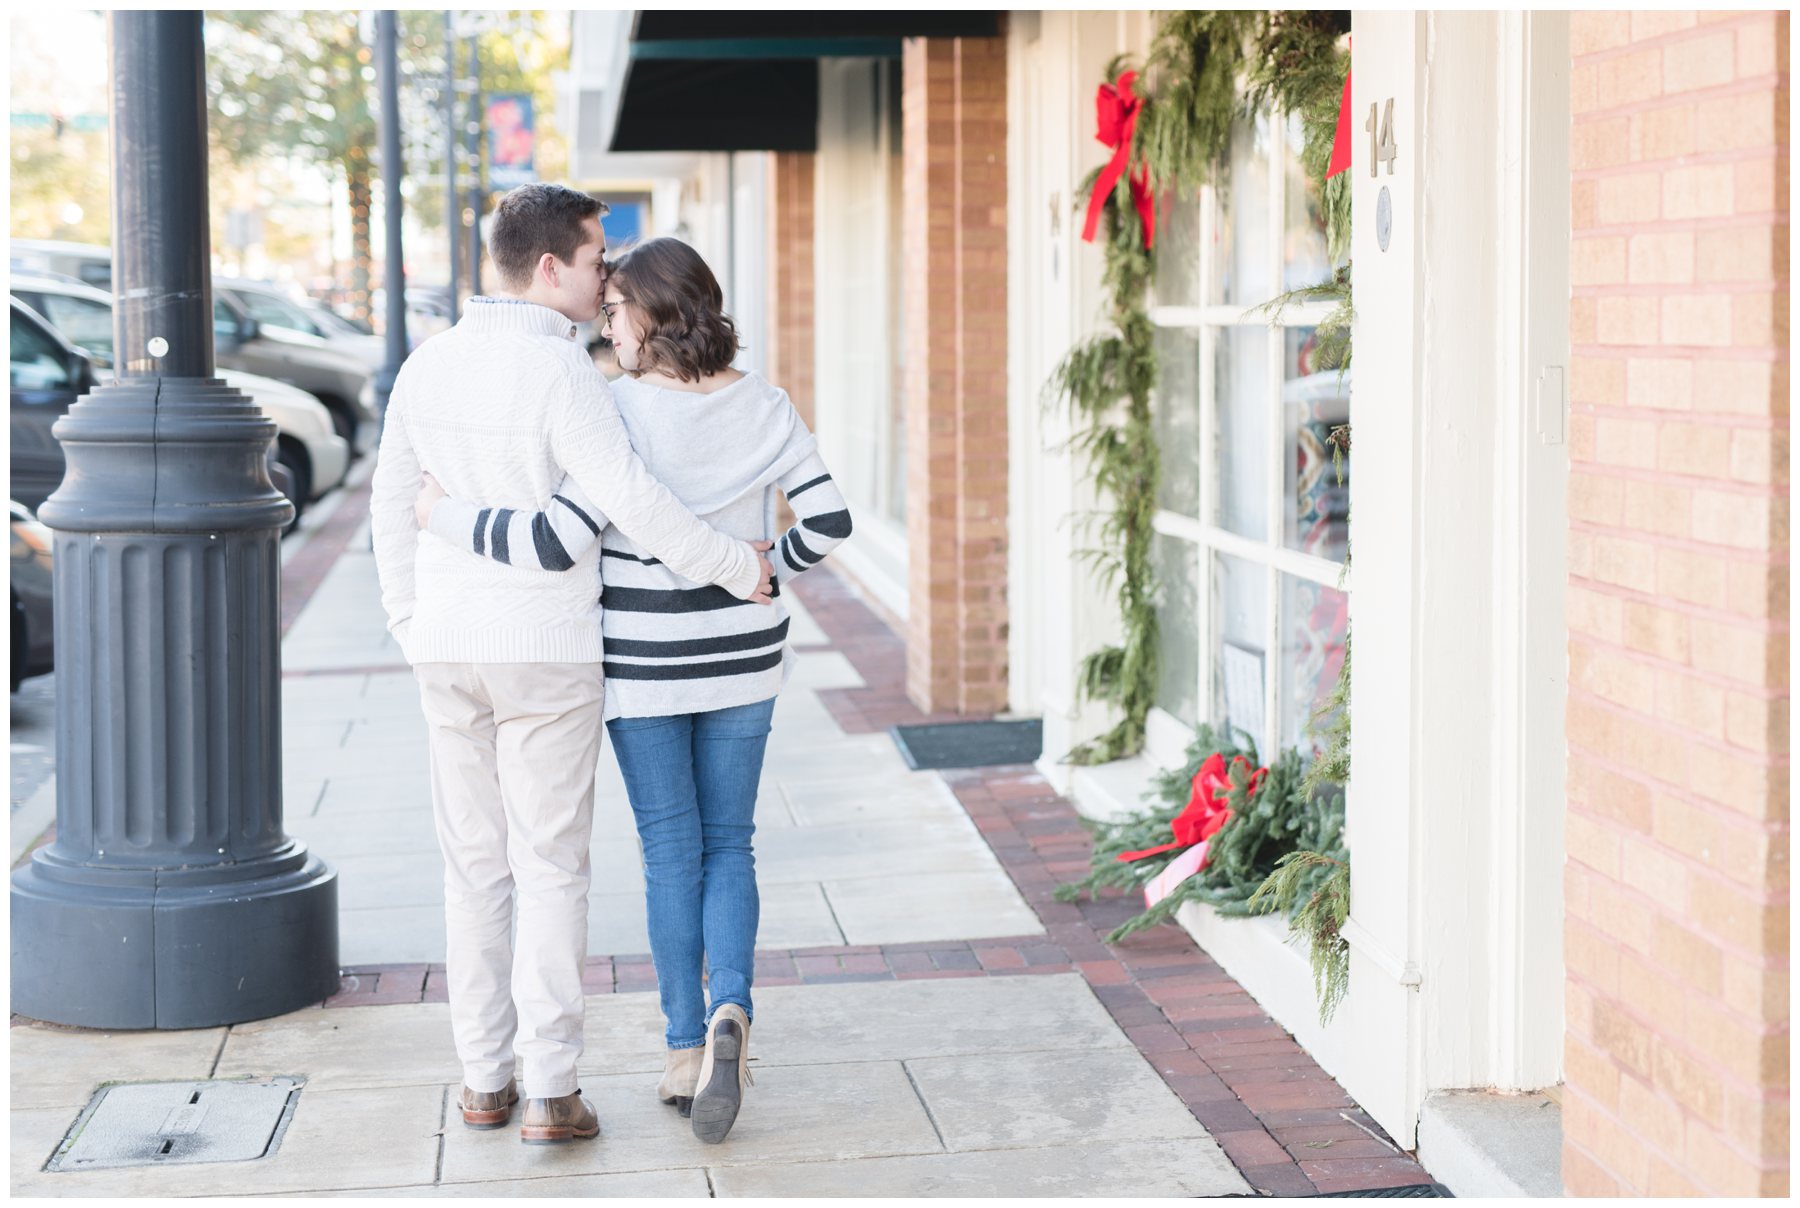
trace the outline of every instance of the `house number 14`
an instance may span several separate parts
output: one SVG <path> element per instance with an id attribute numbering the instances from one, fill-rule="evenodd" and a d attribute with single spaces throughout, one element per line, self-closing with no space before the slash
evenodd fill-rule
<path id="1" fill-rule="evenodd" d="M 1378 128 L 1377 121 L 1377 104 L 1371 102 L 1365 128 L 1370 136 L 1370 176 L 1377 176 L 1379 163 L 1386 162 L 1390 177 L 1394 171 L 1394 163 L 1397 157 L 1397 148 L 1393 131 L 1393 98 L 1388 98 L 1385 103 Z"/>

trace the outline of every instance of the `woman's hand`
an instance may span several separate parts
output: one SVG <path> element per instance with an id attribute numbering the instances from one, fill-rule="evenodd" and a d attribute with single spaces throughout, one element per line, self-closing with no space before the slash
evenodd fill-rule
<path id="1" fill-rule="evenodd" d="M 439 500 L 446 497 L 446 493 L 434 477 L 429 473 L 424 473 L 422 486 L 415 503 L 415 516 L 421 530 L 427 529 L 432 509 Z"/>

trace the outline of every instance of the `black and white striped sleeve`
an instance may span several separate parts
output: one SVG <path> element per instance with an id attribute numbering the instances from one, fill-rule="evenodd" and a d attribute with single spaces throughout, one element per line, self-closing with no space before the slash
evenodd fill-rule
<path id="1" fill-rule="evenodd" d="M 818 454 L 814 453 L 778 481 L 799 522 L 783 535 L 769 555 L 778 581 L 788 579 L 816 565 L 851 535 L 852 527 L 851 516 L 844 498 Z"/>
<path id="2" fill-rule="evenodd" d="M 564 477 L 546 510 L 534 512 L 492 507 L 445 496 L 432 508 L 429 531 L 459 547 L 506 564 L 555 571 L 568 571 L 597 540 L 608 521 L 568 475 Z"/>

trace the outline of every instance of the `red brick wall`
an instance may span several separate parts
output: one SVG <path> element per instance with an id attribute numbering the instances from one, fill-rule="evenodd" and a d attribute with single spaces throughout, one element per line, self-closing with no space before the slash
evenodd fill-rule
<path id="1" fill-rule="evenodd" d="M 905 323 L 904 403 L 907 427 L 907 527 L 909 562 L 908 695 L 923 710 L 989 714 L 1005 708 L 1007 699 L 1006 522 L 1007 518 L 1006 245 L 1006 68 L 1004 39 L 907 39 L 902 61 L 903 280 Z"/>
<path id="2" fill-rule="evenodd" d="M 784 389 L 809 426 L 814 426 L 814 152 L 776 152 L 770 154 L 769 190 L 769 272 L 770 340 L 767 379 Z"/>
<path id="3" fill-rule="evenodd" d="M 1788 191 L 1788 18 L 1785 13 L 1671 12 L 1574 13 L 1572 18 L 1572 137 L 1569 798 L 1567 815 L 1565 1188 L 1578 1195 L 1778 1195 L 1788 1190 Z"/>

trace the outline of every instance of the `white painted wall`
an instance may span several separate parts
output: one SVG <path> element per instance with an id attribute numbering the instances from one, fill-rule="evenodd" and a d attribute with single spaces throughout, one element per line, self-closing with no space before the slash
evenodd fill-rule
<path id="1" fill-rule="evenodd" d="M 1358 120 L 1393 96 L 1398 162 L 1371 179 L 1368 135 L 1356 138 L 1354 257 L 1357 293 L 1354 518 L 1357 589 L 1351 604 L 1357 666 L 1349 837 L 1353 853 L 1352 1014 L 1359 1044 L 1353 1064 L 1335 1072 L 1387 1127 L 1409 1138 L 1426 1090 L 1480 1086 L 1535 1087 L 1555 1081 L 1560 1064 L 1560 898 L 1562 761 L 1564 449 L 1538 435 L 1535 382 L 1545 367 L 1567 365 L 1567 18 L 1558 14 L 1356 13 L 1354 77 Z M 1373 219 L 1383 186 L 1393 201 L 1393 242 L 1382 252 Z"/>

